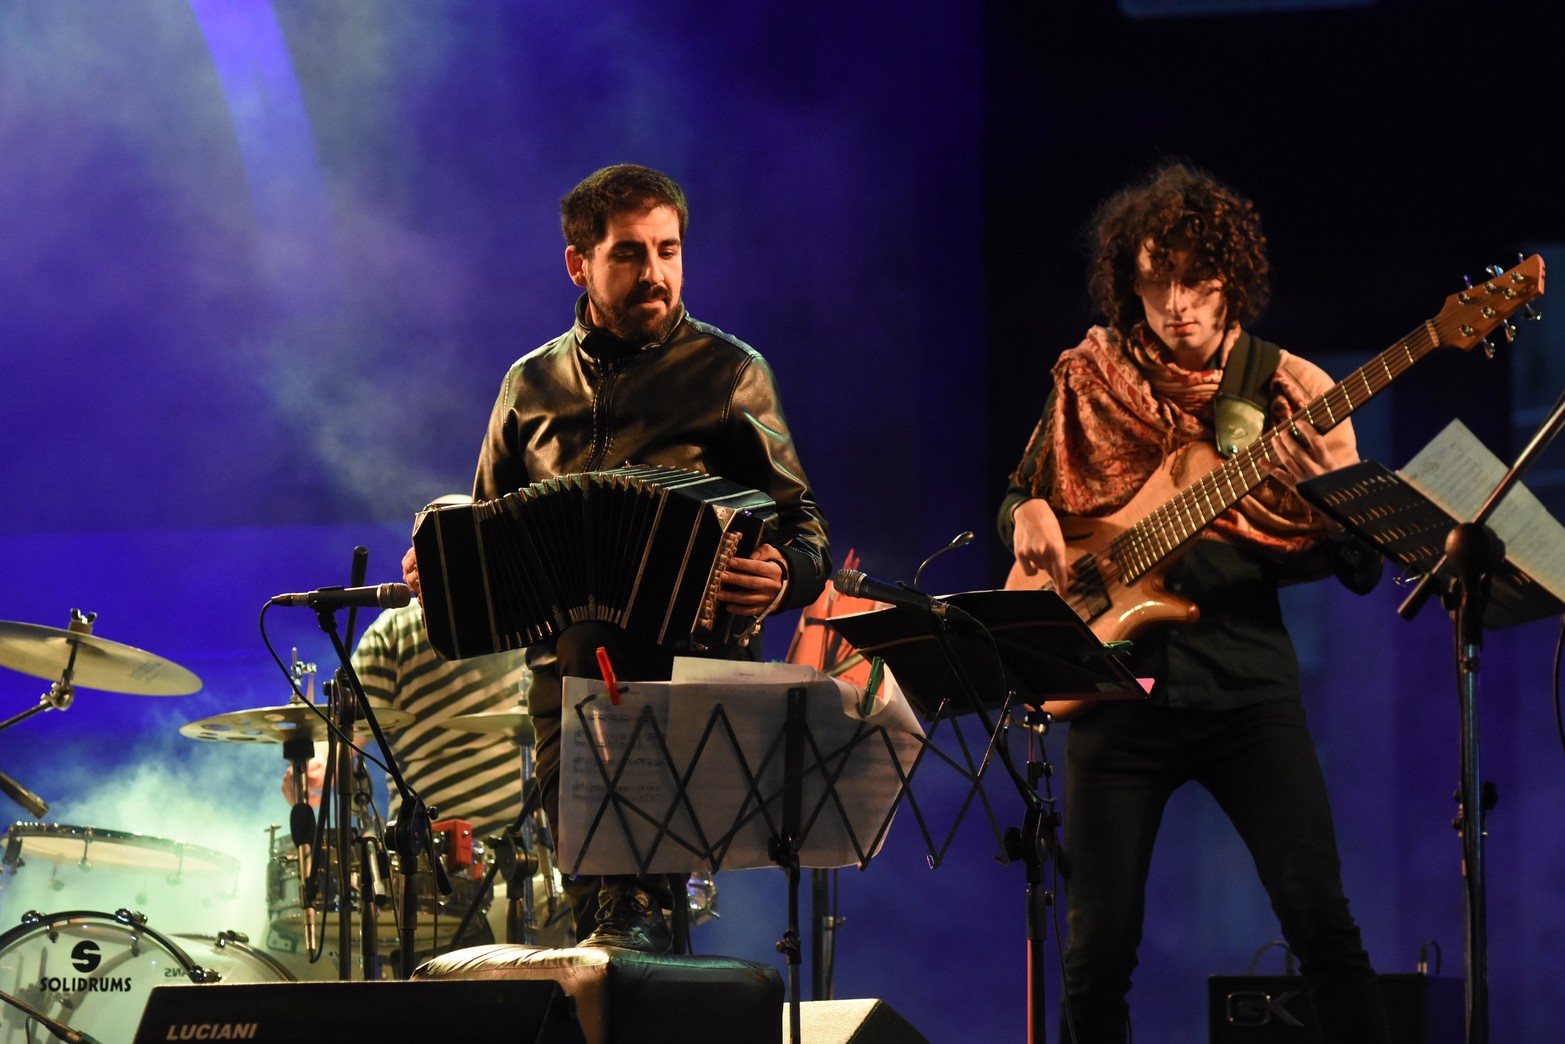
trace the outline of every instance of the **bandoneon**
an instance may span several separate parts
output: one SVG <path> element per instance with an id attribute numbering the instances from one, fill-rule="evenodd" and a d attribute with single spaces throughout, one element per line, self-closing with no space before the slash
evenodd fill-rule
<path id="1" fill-rule="evenodd" d="M 763 542 L 777 515 L 771 498 L 722 478 L 677 468 L 630 465 L 617 469 L 566 475 L 532 484 L 495 500 L 426 509 L 416 517 L 413 541 L 422 589 L 425 621 L 431 645 L 443 658 L 454 659 L 524 647 L 548 640 L 572 623 L 594 620 L 615 623 L 636 636 L 679 649 L 696 651 L 728 643 L 749 619 L 734 617 L 716 601 L 721 575 L 731 557 L 747 555 Z"/>

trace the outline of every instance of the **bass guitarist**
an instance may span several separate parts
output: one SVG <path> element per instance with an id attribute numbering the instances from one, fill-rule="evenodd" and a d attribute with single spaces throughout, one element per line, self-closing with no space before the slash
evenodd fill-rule
<path id="1" fill-rule="evenodd" d="M 1293 483 L 1357 461 L 1352 425 L 1344 420 L 1324 435 L 1294 414 L 1332 383 L 1319 366 L 1253 338 L 1244 328 L 1266 304 L 1269 271 L 1259 219 L 1253 205 L 1206 173 L 1172 162 L 1104 202 L 1091 225 L 1093 303 L 1107 318 L 1055 364 L 1051 394 L 1000 510 L 999 527 L 1016 556 L 1009 587 L 1053 584 L 1105 638 L 1135 637 L 1129 666 L 1156 682 L 1147 701 L 1107 702 L 1083 710 L 1068 732 L 1064 836 L 1068 935 L 1061 1040 L 1084 1044 L 1127 1040 L 1131 978 L 1142 931 L 1146 879 L 1163 809 L 1176 788 L 1195 780 L 1213 795 L 1249 849 L 1308 987 L 1324 1041 L 1389 1041 L 1378 984 L 1345 896 L 1327 793 L 1300 699 L 1297 657 L 1282 620 L 1277 586 L 1334 572 L 1362 594 L 1379 578 L 1379 558 L 1338 535 L 1293 491 Z M 1291 437 L 1273 440 L 1264 481 L 1212 520 L 1137 591 L 1088 570 L 1073 541 L 1105 517 L 1138 518 L 1272 426 L 1281 424 Z M 1165 606 L 1150 617 L 1125 608 L 1130 602 Z"/>

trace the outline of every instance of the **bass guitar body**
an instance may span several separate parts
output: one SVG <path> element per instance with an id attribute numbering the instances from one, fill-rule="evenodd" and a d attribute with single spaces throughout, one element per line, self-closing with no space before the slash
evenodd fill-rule
<path id="1" fill-rule="evenodd" d="M 1103 643 L 1129 641 L 1155 625 L 1190 623 L 1199 618 L 1199 607 L 1167 590 L 1164 577 L 1180 553 L 1166 555 L 1144 572 L 1129 579 L 1119 551 L 1128 538 L 1133 545 L 1135 525 L 1158 508 L 1172 501 L 1179 491 L 1215 469 L 1222 461 L 1213 447 L 1198 442 L 1176 451 L 1157 469 L 1131 501 L 1113 513 L 1098 517 L 1061 516 L 1059 522 L 1069 550 L 1072 567 L 1071 586 L 1060 594 Z M 1014 561 L 1004 587 L 1015 590 L 1041 589 L 1052 586 L 1045 572 L 1028 573 L 1020 563 Z M 1040 705 L 1056 719 L 1067 720 L 1099 701 L 1092 699 L 1051 700 Z"/>

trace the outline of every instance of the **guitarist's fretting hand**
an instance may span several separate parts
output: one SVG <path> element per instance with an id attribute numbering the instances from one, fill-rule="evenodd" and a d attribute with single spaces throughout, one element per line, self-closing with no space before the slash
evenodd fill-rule
<path id="1" fill-rule="evenodd" d="M 1047 501 L 1041 498 L 1034 498 L 1022 502 L 1013 512 L 1015 557 L 1026 575 L 1035 577 L 1040 571 L 1048 574 L 1057 590 L 1066 592 L 1070 575 L 1067 548 L 1058 519 Z"/>
<path id="2" fill-rule="evenodd" d="M 1328 473 L 1343 465 L 1332 452 L 1325 438 L 1307 421 L 1301 418 L 1279 426 L 1280 437 L 1274 439 L 1271 445 L 1278 459 L 1278 466 L 1273 468 L 1272 474 L 1291 489 L 1298 482 Z"/>

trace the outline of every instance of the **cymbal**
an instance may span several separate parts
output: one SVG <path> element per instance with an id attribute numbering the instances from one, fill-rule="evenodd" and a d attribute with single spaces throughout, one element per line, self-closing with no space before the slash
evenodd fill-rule
<path id="1" fill-rule="evenodd" d="M 180 734 L 193 739 L 230 742 L 281 743 L 289 740 L 307 739 L 313 742 L 329 739 L 330 731 L 322 717 L 326 712 L 326 706 L 292 703 L 284 706 L 266 707 L 223 713 L 188 723 L 180 728 Z M 413 715 L 406 711 L 389 707 L 377 707 L 373 713 L 383 729 L 395 729 L 404 727 L 413 721 Z M 361 718 L 354 723 L 354 737 L 369 736 L 373 733 L 366 719 Z"/>
<path id="2" fill-rule="evenodd" d="M 531 740 L 535 733 L 531 717 L 526 711 L 519 708 L 495 708 L 490 710 L 454 716 L 438 723 L 443 726 L 466 731 L 504 734 L 518 740 Z"/>
<path id="3" fill-rule="evenodd" d="M 192 672 L 154 654 L 84 632 L 0 620 L 0 664 L 41 679 L 59 680 L 71 658 L 72 647 L 76 651 L 71 680 L 72 686 L 135 695 L 173 696 L 190 694 L 202 688 L 201 680 Z"/>

